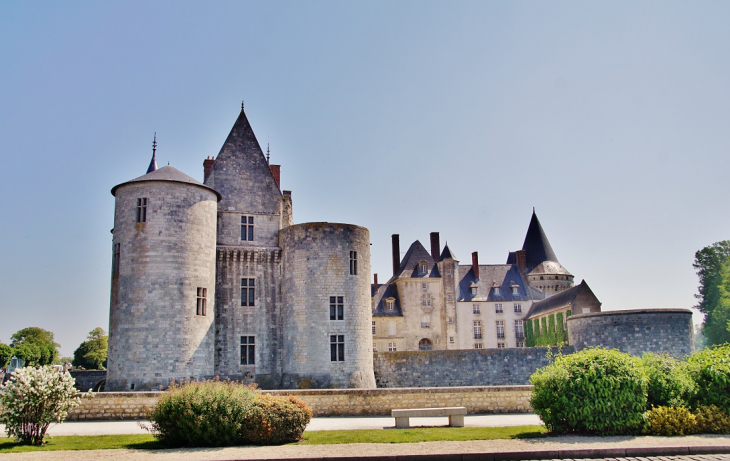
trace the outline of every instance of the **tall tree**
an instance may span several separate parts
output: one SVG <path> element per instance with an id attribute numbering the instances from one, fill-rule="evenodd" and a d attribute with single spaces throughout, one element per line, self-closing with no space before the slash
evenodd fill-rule
<path id="1" fill-rule="evenodd" d="M 0 343 L 0 369 L 6 368 L 9 362 L 13 355 L 13 348 L 5 344 Z"/>
<path id="2" fill-rule="evenodd" d="M 727 321 L 727 310 L 722 307 L 721 302 L 722 296 L 723 276 L 728 277 L 730 282 L 730 273 L 724 268 L 730 264 L 730 241 L 725 240 L 715 243 L 696 252 L 694 265 L 699 279 L 699 293 L 695 295 L 699 302 L 696 308 L 705 314 L 703 330 L 709 345 L 720 344 L 730 340 Z"/>
<path id="3" fill-rule="evenodd" d="M 76 367 L 82 367 L 88 369 L 96 369 L 105 370 L 108 350 L 108 337 L 102 328 L 97 327 L 88 334 L 86 341 L 82 342 L 80 346 L 75 350 L 72 364 Z"/>
<path id="4" fill-rule="evenodd" d="M 11 336 L 11 345 L 16 351 L 15 355 L 26 360 L 26 365 L 30 366 L 35 365 L 49 365 L 53 363 L 58 356 L 58 349 L 60 345 L 54 342 L 54 333 L 37 327 L 29 327 L 20 330 Z M 21 354 L 25 354 L 27 357 L 22 357 L 16 352 L 21 349 Z M 20 349 L 20 346 L 27 346 Z"/>

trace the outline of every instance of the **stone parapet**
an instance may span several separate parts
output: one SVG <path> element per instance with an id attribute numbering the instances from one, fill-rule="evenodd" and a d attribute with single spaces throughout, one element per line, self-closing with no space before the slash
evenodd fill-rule
<path id="1" fill-rule="evenodd" d="M 296 390 L 262 391 L 273 395 L 292 395 L 306 402 L 312 409 L 314 416 L 389 416 L 392 409 L 424 408 L 464 406 L 469 413 L 519 413 L 532 411 L 529 402 L 533 386 L 476 386 L 474 387 L 434 388 Z M 163 392 L 103 392 L 93 394 L 92 398 L 83 398 L 80 406 L 72 410 L 69 414 L 68 420 L 124 420 L 145 419 L 147 410 L 152 408 Z"/>

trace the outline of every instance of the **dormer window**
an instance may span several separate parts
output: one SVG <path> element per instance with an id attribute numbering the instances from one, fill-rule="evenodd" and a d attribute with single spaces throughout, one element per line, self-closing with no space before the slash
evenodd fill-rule
<path id="1" fill-rule="evenodd" d="M 500 287 L 493 287 L 493 293 L 496 295 L 500 295 Z"/>
<path id="2" fill-rule="evenodd" d="M 470 294 L 472 295 L 476 295 L 477 293 L 477 288 L 476 286 L 472 286 L 471 288 L 470 286 Z"/>
<path id="3" fill-rule="evenodd" d="M 386 310 L 389 311 L 393 311 L 394 309 L 395 299 L 393 298 L 387 298 L 385 301 Z"/>
<path id="4" fill-rule="evenodd" d="M 517 285 L 512 285 L 511 287 L 512 291 L 512 295 L 518 295 L 519 293 L 519 286 Z"/>
<path id="5" fill-rule="evenodd" d="M 422 275 L 426 275 L 428 271 L 428 265 L 426 261 L 423 261 L 419 263 L 419 273 Z"/>

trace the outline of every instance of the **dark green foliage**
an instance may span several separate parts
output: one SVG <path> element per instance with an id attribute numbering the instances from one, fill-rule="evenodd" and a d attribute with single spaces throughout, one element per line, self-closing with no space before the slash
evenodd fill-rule
<path id="1" fill-rule="evenodd" d="M 664 406 L 673 407 L 687 407 L 690 398 L 696 391 L 696 386 L 689 372 L 686 362 L 681 362 L 667 354 L 659 354 L 647 353 L 640 359 L 648 378 L 648 385 L 647 408 Z"/>
<path id="2" fill-rule="evenodd" d="M 693 266 L 697 271 L 699 283 L 697 298 L 700 303 L 695 307 L 706 315 L 703 330 L 709 345 L 719 344 L 730 341 L 730 332 L 728 328 L 728 320 L 730 320 L 730 300 L 727 293 L 730 288 L 730 270 L 728 266 L 730 262 L 730 241 L 725 240 L 715 243 L 696 252 Z"/>
<path id="3" fill-rule="evenodd" d="M 226 446 L 252 444 L 274 444 L 298 441 L 311 418 L 311 410 L 302 402 L 295 399 L 283 397 L 262 396 L 255 388 L 229 382 L 206 381 L 173 385 L 160 399 L 148 416 L 152 423 L 151 430 L 159 441 L 168 446 Z"/>
<path id="4" fill-rule="evenodd" d="M 535 346 L 535 339 L 532 326 L 532 321 L 526 319 L 525 324 L 525 344 L 527 347 L 531 347 Z"/>
<path id="5" fill-rule="evenodd" d="M 88 334 L 86 341 L 82 342 L 80 346 L 74 351 L 73 366 L 87 369 L 104 370 L 106 366 L 108 347 L 108 337 L 102 328 L 97 327 Z"/>
<path id="6" fill-rule="evenodd" d="M 11 345 L 15 350 L 15 355 L 19 358 L 26 360 L 26 366 L 46 365 L 50 365 L 54 363 L 58 356 L 58 350 L 59 344 L 54 342 L 54 333 L 37 327 L 29 327 L 20 330 L 11 336 Z M 28 346 L 30 347 L 18 348 L 21 346 Z"/>
<path id="7" fill-rule="evenodd" d="M 5 344 L 0 343 L 0 369 L 6 368 L 8 365 L 10 360 L 13 356 L 13 348 Z"/>
<path id="8" fill-rule="evenodd" d="M 698 433 L 711 434 L 730 434 L 730 414 L 714 405 L 706 406 L 703 405 L 698 407 L 694 412 L 696 419 L 696 430 Z"/>
<path id="9" fill-rule="evenodd" d="M 557 314 L 551 314 L 546 317 L 542 317 L 539 321 L 536 319 L 526 321 L 529 325 L 532 321 L 533 328 L 532 337 L 532 344 L 525 344 L 529 346 L 551 346 L 567 344 L 567 331 L 565 331 L 562 312 Z M 538 327 L 541 323 L 542 328 Z"/>
<path id="10" fill-rule="evenodd" d="M 697 430 L 696 418 L 686 407 L 671 407 L 661 406 L 652 409 L 646 412 L 646 417 L 647 427 L 644 431 L 644 433 L 663 436 L 680 436 L 695 433 Z"/>
<path id="11" fill-rule="evenodd" d="M 688 359 L 689 369 L 692 377 L 697 384 L 698 391 L 690 401 L 694 406 L 703 405 L 715 405 L 726 412 L 730 412 L 730 344 L 724 344 L 697 352 Z"/>
<path id="12" fill-rule="evenodd" d="M 643 413 L 646 405 L 646 395 L 647 383 L 638 358 L 613 350 L 595 348 L 564 356 L 558 356 L 552 364 L 538 370 L 529 378 L 534 387 L 530 403 L 550 432 L 565 433 L 573 432 L 605 435 L 635 433 L 640 432 L 644 425 Z"/>

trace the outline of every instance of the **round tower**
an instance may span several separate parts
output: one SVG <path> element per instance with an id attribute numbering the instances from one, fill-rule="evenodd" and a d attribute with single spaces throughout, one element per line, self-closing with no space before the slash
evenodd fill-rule
<path id="1" fill-rule="evenodd" d="M 282 388 L 375 388 L 372 347 L 370 279 L 370 241 L 368 229 L 356 225 L 332 223 L 306 223 L 288 227 L 280 231 L 280 245 L 283 253 L 282 314 L 283 335 L 282 360 Z"/>
<path id="2" fill-rule="evenodd" d="M 148 174 L 116 186 L 111 191 L 115 198 L 115 214 L 113 235 L 112 284 L 110 310 L 109 347 L 106 391 L 153 390 L 168 386 L 172 379 L 213 377 L 216 222 L 218 193 L 170 166 L 155 170 L 151 165 Z"/>

